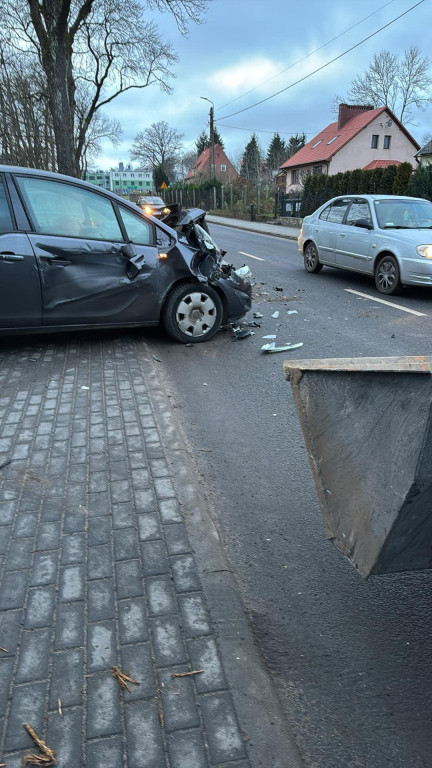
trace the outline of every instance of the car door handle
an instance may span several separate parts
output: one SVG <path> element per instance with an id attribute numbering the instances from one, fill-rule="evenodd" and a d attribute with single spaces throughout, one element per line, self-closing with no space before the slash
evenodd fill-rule
<path id="1" fill-rule="evenodd" d="M 67 266 L 71 264 L 72 263 L 71 261 L 61 257 L 56 257 L 45 255 L 41 255 L 40 258 L 46 261 L 51 265 L 54 266 L 58 265 L 59 266 Z"/>
<path id="2" fill-rule="evenodd" d="M 339 237 L 344 238 L 346 236 L 345 233 L 339 233 Z"/>
<path id="3" fill-rule="evenodd" d="M 12 252 L 1 252 L 0 255 L 0 259 L 6 261 L 21 261 L 25 260 L 23 255 L 16 254 Z"/>

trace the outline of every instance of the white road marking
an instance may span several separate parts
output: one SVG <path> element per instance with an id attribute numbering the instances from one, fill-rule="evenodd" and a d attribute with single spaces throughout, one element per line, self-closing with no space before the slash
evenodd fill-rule
<path id="1" fill-rule="evenodd" d="M 428 315 L 424 313 L 407 308 L 395 303 L 374 297 L 368 295 L 358 291 L 351 289 L 343 289 L 347 292 L 354 294 L 363 298 L 364 299 L 368 299 L 395 308 L 417 316 L 422 316 L 427 317 Z"/>
<path id="2" fill-rule="evenodd" d="M 239 251 L 240 254 L 257 260 L 260 261 L 264 261 L 265 259 L 258 257 L 248 253 Z"/>

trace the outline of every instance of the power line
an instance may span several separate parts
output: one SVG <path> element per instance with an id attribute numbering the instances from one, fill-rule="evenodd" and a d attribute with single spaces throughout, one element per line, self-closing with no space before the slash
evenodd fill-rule
<path id="1" fill-rule="evenodd" d="M 315 135 L 316 132 L 306 132 L 302 130 L 290 131 L 287 130 L 283 131 L 274 131 L 258 129 L 253 129 L 240 127 L 236 126 L 232 126 L 220 123 L 220 127 L 226 127 L 231 129 L 247 131 L 253 133 L 267 133 L 271 134 L 278 133 L 281 135 L 288 135 L 290 136 L 296 133 L 304 133 L 307 135 Z"/>
<path id="2" fill-rule="evenodd" d="M 287 67 L 271 77 L 263 81 L 251 89 L 244 93 L 221 106 L 214 110 L 215 112 L 220 110 L 241 99 L 253 92 L 267 83 L 283 74 L 293 68 L 341 37 L 342 36 L 373 16 L 396 0 L 390 0 L 388 2 L 373 12 L 342 32 L 297 61 Z"/>
<path id="3" fill-rule="evenodd" d="M 313 75 L 317 73 L 355 49 L 365 42 L 369 40 L 417 7 L 426 0 L 420 0 L 417 3 L 395 18 L 348 49 L 305 76 L 268 97 L 265 98 L 249 106 L 230 114 L 217 119 L 215 122 L 219 122 L 220 120 L 227 119 L 257 106 L 272 99 L 291 88 L 309 78 Z"/>

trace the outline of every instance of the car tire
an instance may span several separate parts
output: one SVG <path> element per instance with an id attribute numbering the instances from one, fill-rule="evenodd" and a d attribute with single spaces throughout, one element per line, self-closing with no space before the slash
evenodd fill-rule
<path id="1" fill-rule="evenodd" d="M 317 273 L 321 271 L 323 266 L 319 261 L 318 251 L 314 243 L 310 242 L 306 246 L 304 250 L 304 266 L 306 270 L 310 273 Z"/>
<path id="2" fill-rule="evenodd" d="M 378 291 L 383 294 L 392 295 L 397 294 L 401 287 L 399 267 L 396 258 L 389 254 L 381 258 L 378 262 L 375 268 L 375 284 Z"/>
<path id="3" fill-rule="evenodd" d="M 166 301 L 162 311 L 162 322 L 167 333 L 177 341 L 185 343 L 199 343 L 211 339 L 220 329 L 223 316 L 223 308 L 222 301 L 217 291 L 210 286 L 196 282 L 196 283 L 181 284 L 173 288 Z"/>

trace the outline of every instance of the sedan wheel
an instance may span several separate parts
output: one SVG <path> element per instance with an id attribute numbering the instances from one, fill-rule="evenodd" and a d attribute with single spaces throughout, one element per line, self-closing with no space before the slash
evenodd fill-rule
<path id="1" fill-rule="evenodd" d="M 319 261 L 318 252 L 316 246 L 311 242 L 307 244 L 307 245 L 304 251 L 304 265 L 306 270 L 310 273 L 317 273 L 321 271 L 323 265 Z"/>
<path id="2" fill-rule="evenodd" d="M 205 341 L 213 337 L 220 328 L 223 314 L 222 302 L 217 292 L 210 286 L 194 283 L 186 285 L 180 285 L 174 288 L 169 295 L 162 313 L 162 318 L 166 331 L 175 339 L 182 342 L 197 343 Z"/>
<path id="3" fill-rule="evenodd" d="M 393 256 L 387 255 L 380 260 L 375 270 L 375 282 L 378 292 L 389 295 L 397 293 L 401 286 L 399 269 L 397 261 Z"/>

